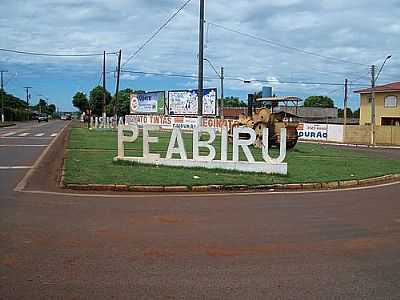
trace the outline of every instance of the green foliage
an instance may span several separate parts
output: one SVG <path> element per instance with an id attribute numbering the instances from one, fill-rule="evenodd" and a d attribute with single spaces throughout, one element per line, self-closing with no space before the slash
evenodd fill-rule
<path id="1" fill-rule="evenodd" d="M 3 96 L 4 104 L 4 108 L 5 120 L 10 121 L 25 121 L 30 119 L 32 115 L 26 102 L 10 94 L 8 94 L 4 91 L 0 89 L 0 102 Z"/>
<path id="2" fill-rule="evenodd" d="M 247 107 L 247 103 L 246 103 L 242 101 L 237 97 L 234 97 L 230 96 L 232 97 L 225 97 L 223 101 L 224 101 L 224 107 Z"/>
<path id="3" fill-rule="evenodd" d="M 56 117 L 56 108 L 55 104 L 48 104 L 45 99 L 40 99 L 37 105 L 31 107 L 34 111 L 38 111 L 38 112 L 47 114 L 51 116 Z"/>
<path id="4" fill-rule="evenodd" d="M 89 103 L 86 94 L 82 92 L 78 92 L 73 96 L 73 100 L 72 102 L 73 106 L 77 108 L 82 112 L 86 111 L 89 107 Z"/>
<path id="5" fill-rule="evenodd" d="M 339 118 L 343 118 L 344 116 L 344 109 L 340 109 L 339 107 L 338 112 L 338 116 Z M 353 117 L 353 113 L 351 109 L 349 108 L 347 108 L 347 118 L 351 118 Z"/>
<path id="6" fill-rule="evenodd" d="M 338 180 L 359 179 L 400 172 L 400 160 L 388 159 L 380 155 L 358 151 L 351 149 L 312 144 L 298 144 L 294 150 L 288 152 L 286 160 L 289 166 L 289 172 L 287 176 L 235 172 L 224 170 L 209 170 L 198 168 L 177 168 L 161 166 L 152 166 L 128 163 L 127 162 L 113 163 L 113 159 L 117 154 L 117 134 L 111 131 L 91 131 L 81 128 L 72 128 L 67 152 L 65 178 L 65 183 L 81 183 L 151 185 L 178 185 L 239 184 L 253 185 L 277 183 L 310 182 L 322 182 Z M 164 158 L 169 144 L 170 132 L 153 133 L 159 137 L 159 143 L 151 144 L 150 149 L 152 153 L 160 153 Z M 135 142 L 126 144 L 126 155 L 131 156 L 142 156 L 143 145 L 141 136 Z M 188 157 L 192 157 L 191 149 L 192 135 L 184 133 L 183 137 Z M 261 150 L 251 147 L 253 154 L 256 161 L 262 161 Z M 220 143 L 217 139 L 214 145 L 217 153 L 218 158 L 220 154 Z M 232 158 L 232 144 L 228 146 L 228 159 Z M 277 149 L 272 149 L 272 155 L 277 156 Z M 242 151 L 240 157 L 244 159 Z"/>
<path id="7" fill-rule="evenodd" d="M 117 115 L 126 115 L 130 113 L 130 94 L 134 92 L 132 89 L 128 88 L 118 92 Z M 114 104 L 116 99 L 115 94 L 112 100 L 113 106 Z"/>
<path id="8" fill-rule="evenodd" d="M 98 86 L 91 90 L 90 95 L 89 104 L 93 115 L 101 116 L 103 111 L 103 100 L 104 90 L 102 86 Z M 111 101 L 111 94 L 107 91 L 105 91 L 106 97 L 106 105 L 109 105 Z"/>
<path id="9" fill-rule="evenodd" d="M 333 108 L 334 106 L 334 102 L 330 97 L 324 96 L 311 96 L 307 98 L 306 98 L 304 102 L 304 107 L 316 107 L 329 108 Z"/>
<path id="10" fill-rule="evenodd" d="M 353 114 L 353 118 L 358 118 L 359 120 L 360 116 L 360 109 L 358 109 L 354 111 Z"/>

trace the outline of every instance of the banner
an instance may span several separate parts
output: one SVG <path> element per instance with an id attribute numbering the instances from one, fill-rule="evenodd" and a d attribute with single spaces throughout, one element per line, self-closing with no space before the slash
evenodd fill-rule
<path id="1" fill-rule="evenodd" d="M 168 109 L 169 115 L 197 115 L 198 107 L 198 99 L 197 90 L 179 90 L 175 91 L 168 91 Z M 204 89 L 203 100 L 203 115 L 216 115 L 217 101 L 217 89 Z"/>
<path id="2" fill-rule="evenodd" d="M 164 114 L 165 98 L 165 92 L 160 92 L 136 93 L 130 94 L 130 112 L 133 114 L 139 114 L 143 113 L 148 114 L 152 113 L 153 114 Z"/>
<path id="3" fill-rule="evenodd" d="M 146 124 L 157 125 L 161 126 L 162 129 L 167 129 L 178 128 L 187 130 L 191 130 L 197 127 L 197 117 L 177 116 L 173 116 L 139 115 L 125 115 L 125 124 L 135 124 L 142 125 Z M 207 128 L 213 128 L 220 129 L 223 127 L 231 128 L 236 120 L 232 119 L 226 119 L 222 120 L 219 118 L 202 118 L 202 127 Z"/>
<path id="4" fill-rule="evenodd" d="M 328 137 L 328 125 L 326 124 L 321 124 L 303 123 L 299 123 L 298 127 L 297 128 L 299 139 L 304 140 L 312 140 L 327 141 Z"/>

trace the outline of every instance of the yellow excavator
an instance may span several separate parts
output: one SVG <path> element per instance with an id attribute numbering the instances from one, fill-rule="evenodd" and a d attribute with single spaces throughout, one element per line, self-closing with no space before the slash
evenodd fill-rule
<path id="1" fill-rule="evenodd" d="M 269 147 L 279 147 L 280 143 L 280 132 L 281 128 L 286 128 L 287 133 L 286 136 L 286 146 L 288 150 L 294 148 L 298 140 L 297 126 L 299 124 L 297 115 L 292 113 L 288 112 L 287 105 L 291 102 L 297 106 L 292 106 L 296 113 L 298 102 L 303 101 L 297 97 L 266 97 L 268 98 L 249 99 L 249 104 L 248 115 L 240 115 L 239 120 L 234 123 L 232 127 L 248 127 L 254 129 L 256 133 L 256 141 L 254 145 L 260 149 L 262 146 L 262 137 L 264 128 L 269 128 L 269 134 L 268 143 Z M 273 108 L 278 107 L 278 103 L 284 103 L 286 108 L 279 111 Z"/>

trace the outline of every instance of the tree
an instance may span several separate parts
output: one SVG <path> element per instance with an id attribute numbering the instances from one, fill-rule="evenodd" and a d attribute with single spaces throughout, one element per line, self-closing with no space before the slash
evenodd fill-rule
<path id="1" fill-rule="evenodd" d="M 47 109 L 49 113 L 49 114 L 53 115 L 56 111 L 56 106 L 55 104 L 51 104 L 49 105 L 48 105 Z"/>
<path id="2" fill-rule="evenodd" d="M 340 109 L 339 107 L 338 112 L 338 116 L 339 118 L 343 118 L 344 116 L 344 109 Z M 352 118 L 353 116 L 352 110 L 349 108 L 347 108 L 347 118 Z"/>
<path id="3" fill-rule="evenodd" d="M 307 98 L 306 98 L 304 102 L 304 107 L 314 107 L 333 108 L 334 106 L 334 102 L 330 97 L 324 96 L 311 96 Z"/>
<path id="4" fill-rule="evenodd" d="M 232 97 L 232 96 L 230 97 L 225 97 L 223 101 L 224 101 L 224 107 L 246 107 L 247 105 L 246 103 L 242 101 L 237 97 Z"/>
<path id="5" fill-rule="evenodd" d="M 101 116 L 103 112 L 103 92 L 104 90 L 102 86 L 98 86 L 91 90 L 89 103 L 92 110 L 92 114 L 99 116 Z M 108 91 L 104 91 L 106 92 L 106 105 L 108 105 L 111 101 L 111 95 Z"/>
<path id="6" fill-rule="evenodd" d="M 135 93 L 145 93 L 145 91 L 141 90 L 133 90 L 129 88 L 128 88 L 118 92 L 118 96 L 117 111 L 116 110 L 117 115 L 122 116 L 129 114 L 130 114 L 130 94 Z M 116 98 L 115 100 L 115 95 L 114 95 L 111 102 L 107 107 L 107 113 L 110 114 L 114 114 L 114 105 Z"/>
<path id="7" fill-rule="evenodd" d="M 86 94 L 85 94 L 82 92 L 78 92 L 73 96 L 73 100 L 72 102 L 74 107 L 78 108 L 80 111 L 81 112 L 87 111 L 85 110 L 88 109 L 89 105 L 88 98 L 87 100 Z"/>
<path id="8" fill-rule="evenodd" d="M 360 109 L 359 108 L 353 112 L 353 118 L 355 118 L 359 119 L 360 117 Z"/>
<path id="9" fill-rule="evenodd" d="M 43 113 L 47 113 L 47 103 L 44 99 L 40 99 L 38 105 L 37 103 L 36 109 Z"/>
<path id="10" fill-rule="evenodd" d="M 132 89 L 128 88 L 118 92 L 117 114 L 117 115 L 121 115 L 123 116 L 129 114 L 130 114 L 130 94 L 134 92 Z M 112 100 L 112 105 L 114 105 L 115 101 L 115 94 Z"/>

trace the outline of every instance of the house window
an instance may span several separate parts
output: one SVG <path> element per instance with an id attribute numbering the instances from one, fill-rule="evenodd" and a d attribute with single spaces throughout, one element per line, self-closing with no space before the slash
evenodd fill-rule
<path id="1" fill-rule="evenodd" d="M 395 96 L 386 96 L 384 100 L 384 107 L 390 108 L 395 107 L 397 107 L 397 97 Z"/>

